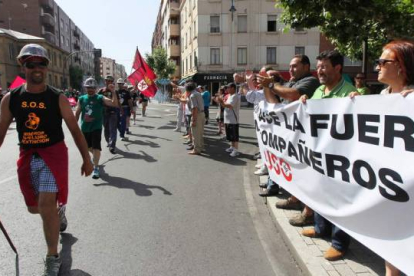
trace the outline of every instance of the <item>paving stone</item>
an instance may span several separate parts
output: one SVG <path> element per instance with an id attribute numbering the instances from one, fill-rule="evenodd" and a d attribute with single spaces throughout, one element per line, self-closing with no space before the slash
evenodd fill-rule
<path id="1" fill-rule="evenodd" d="M 353 260 L 345 260 L 346 264 L 356 273 L 359 273 L 368 272 L 368 271 L 367 267 Z"/>
<path id="2" fill-rule="evenodd" d="M 340 274 L 336 271 L 328 271 L 329 275 L 332 276 L 340 276 Z"/>
<path id="3" fill-rule="evenodd" d="M 329 276 L 328 272 L 326 270 L 325 271 L 321 265 L 308 265 L 307 267 L 311 275 L 316 276 Z"/>
<path id="4" fill-rule="evenodd" d="M 334 266 L 337 272 L 342 276 L 354 276 L 355 274 L 349 266 L 345 263 L 346 264 L 334 264 Z"/>

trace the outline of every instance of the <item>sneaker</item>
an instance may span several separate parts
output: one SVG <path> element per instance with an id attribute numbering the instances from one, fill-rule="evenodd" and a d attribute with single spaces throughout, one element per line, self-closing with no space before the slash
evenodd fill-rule
<path id="1" fill-rule="evenodd" d="M 115 148 L 110 147 L 109 149 L 110 153 L 115 154 L 116 152 L 115 153 Z"/>
<path id="2" fill-rule="evenodd" d="M 259 176 L 263 175 L 267 175 L 268 174 L 268 170 L 266 166 L 264 166 L 254 172 L 255 175 L 259 175 Z"/>
<path id="3" fill-rule="evenodd" d="M 235 157 L 239 155 L 240 154 L 237 150 L 233 150 L 230 154 L 231 157 Z"/>
<path id="4" fill-rule="evenodd" d="M 268 186 L 268 182 L 262 182 L 264 183 L 260 183 L 259 186 L 261 188 L 265 188 L 266 190 Z"/>
<path id="5" fill-rule="evenodd" d="M 44 271 L 42 275 L 43 276 L 58 276 L 61 265 L 61 260 L 59 256 L 46 256 L 45 263 Z"/>
<path id="6" fill-rule="evenodd" d="M 64 232 L 67 228 L 68 224 L 67 219 L 65 214 L 66 208 L 66 206 L 64 205 L 58 208 L 59 219 L 60 223 L 60 232 Z"/>
<path id="7" fill-rule="evenodd" d="M 177 132 L 181 132 L 181 129 L 177 128 L 176 128 L 172 131 Z"/>
<path id="8" fill-rule="evenodd" d="M 95 179 L 99 179 L 99 168 L 97 167 L 95 167 L 92 174 L 92 178 Z"/>
<path id="9" fill-rule="evenodd" d="M 256 164 L 255 167 L 257 169 L 259 169 L 263 167 L 265 165 L 261 163 L 258 164 Z"/>
<path id="10" fill-rule="evenodd" d="M 132 134 L 132 132 L 128 130 L 128 131 L 125 132 L 128 134 Z"/>
<path id="11" fill-rule="evenodd" d="M 234 148 L 232 147 L 230 147 L 225 150 L 225 151 L 229 153 L 233 152 Z"/>
<path id="12" fill-rule="evenodd" d="M 129 139 L 126 137 L 121 137 L 121 141 L 127 141 Z"/>
<path id="13" fill-rule="evenodd" d="M 313 214 L 309 216 L 302 215 L 304 214 L 302 213 L 301 213 L 296 216 L 290 219 L 289 222 L 292 226 L 303 227 L 303 226 L 314 225 L 314 218 Z"/>
<path id="14" fill-rule="evenodd" d="M 261 159 L 261 155 L 259 151 L 258 153 L 256 153 L 253 157 L 254 161 L 255 160 Z"/>
<path id="15" fill-rule="evenodd" d="M 193 145 L 189 145 L 186 149 L 187 150 L 194 150 L 194 146 Z"/>
<path id="16" fill-rule="evenodd" d="M 288 199 L 279 201 L 275 203 L 276 208 L 290 210 L 302 210 L 302 205 L 300 201 L 292 201 L 289 197 Z"/>

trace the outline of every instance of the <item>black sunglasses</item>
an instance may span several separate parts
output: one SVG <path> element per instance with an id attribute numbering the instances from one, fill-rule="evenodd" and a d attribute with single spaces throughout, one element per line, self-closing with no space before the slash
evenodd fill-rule
<path id="1" fill-rule="evenodd" d="M 383 67 L 386 63 L 393 62 L 397 61 L 396 60 L 384 59 L 378 59 L 376 60 L 375 61 L 375 65 Z"/>
<path id="2" fill-rule="evenodd" d="M 36 67 L 42 69 L 43 69 L 47 68 L 48 64 L 46 61 L 41 61 L 43 62 L 28 62 L 24 63 L 24 67 L 28 68 L 29 69 L 35 69 Z"/>

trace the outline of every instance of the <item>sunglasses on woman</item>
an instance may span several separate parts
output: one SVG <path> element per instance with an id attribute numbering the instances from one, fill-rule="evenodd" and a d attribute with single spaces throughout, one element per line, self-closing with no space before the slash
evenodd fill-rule
<path id="1" fill-rule="evenodd" d="M 396 60 L 384 59 L 378 59 L 376 60 L 375 61 L 375 65 L 383 67 L 386 63 L 393 62 L 397 61 Z"/>
<path id="2" fill-rule="evenodd" d="M 24 67 L 28 68 L 29 69 L 33 69 L 38 68 L 43 69 L 47 68 L 48 64 L 46 61 L 41 61 L 43 62 L 28 62 L 24 63 Z"/>

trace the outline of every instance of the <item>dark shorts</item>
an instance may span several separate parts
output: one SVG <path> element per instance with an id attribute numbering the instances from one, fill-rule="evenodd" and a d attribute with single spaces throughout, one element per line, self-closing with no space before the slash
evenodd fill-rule
<path id="1" fill-rule="evenodd" d="M 85 131 L 83 134 L 87 142 L 88 146 L 88 148 L 96 149 L 101 151 L 102 150 L 101 145 L 102 129 L 97 129 L 99 130 L 93 130 L 95 131 L 85 133 Z"/>
<path id="2" fill-rule="evenodd" d="M 239 140 L 239 124 L 225 124 L 226 138 L 229 141 L 234 142 L 238 142 Z"/>

